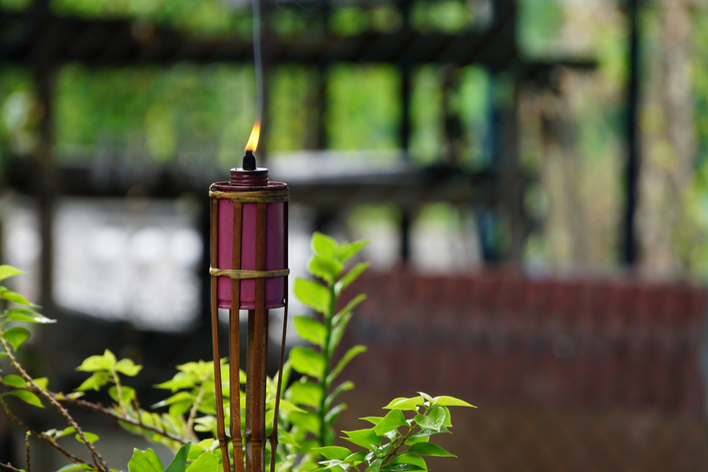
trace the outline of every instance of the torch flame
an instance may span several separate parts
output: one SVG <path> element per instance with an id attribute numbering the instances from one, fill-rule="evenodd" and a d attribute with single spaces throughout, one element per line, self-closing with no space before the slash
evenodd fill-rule
<path id="1" fill-rule="evenodd" d="M 261 125 L 260 120 L 257 120 L 254 124 L 249 138 L 246 146 L 244 151 L 250 151 L 255 152 L 257 148 L 259 140 Z"/>

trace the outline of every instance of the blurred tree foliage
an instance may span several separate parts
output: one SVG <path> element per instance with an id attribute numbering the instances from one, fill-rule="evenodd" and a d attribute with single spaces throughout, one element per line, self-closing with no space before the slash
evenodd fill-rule
<path id="1" fill-rule="evenodd" d="M 596 58 L 600 67 L 590 75 L 565 71 L 553 79 L 561 95 L 532 92 L 522 96 L 522 161 L 527 172 L 540 178 L 540 186 L 531 187 L 526 198 L 530 211 L 543 223 L 528 242 L 526 259 L 550 268 L 569 268 L 578 264 L 605 269 L 617 268 L 618 228 L 623 204 L 622 167 L 624 156 L 624 95 L 627 49 L 627 25 L 621 1 L 519 0 L 519 38 L 522 54 L 534 58 L 578 56 Z M 56 134 L 60 160 L 93 159 L 100 149 L 115 149 L 124 157 L 137 156 L 161 163 L 224 167 L 238 159 L 253 122 L 255 102 L 254 72 L 251 64 L 176 65 L 165 68 L 90 69 L 76 64 L 62 68 L 57 75 Z M 665 226 L 677 226 L 681 231 L 665 232 L 660 241 L 662 256 L 679 262 L 668 266 L 708 276 L 708 114 L 708 74 L 703 66 L 708 60 L 708 9 L 690 2 L 662 0 L 645 9 L 642 19 L 644 52 L 643 146 L 649 160 L 644 202 L 646 215 L 683 214 L 679 221 L 660 216 L 642 219 L 642 238 Z M 288 63 L 272 70 L 268 105 L 270 130 L 265 144 L 269 153 L 301 150 L 316 147 L 319 73 L 327 79 L 324 140 L 328 149 L 398 150 L 401 76 L 394 66 L 338 65 L 319 71 Z M 461 147 L 461 164 L 478 169 L 489 159 L 489 121 L 491 104 L 508 98 L 511 89 L 501 76 L 493 77 L 479 67 L 465 67 L 457 74 L 459 86 L 444 94 L 445 68 L 435 65 L 422 65 L 412 69 L 411 137 L 409 153 L 414 163 L 427 164 L 441 160 L 445 141 L 445 109 L 459 117 L 464 137 Z M 51 7 L 59 14 L 95 18 L 132 17 L 148 26 L 154 25 L 206 36 L 251 35 L 252 21 L 248 0 L 52 0 Z M 293 38 L 325 32 L 345 36 L 371 30 L 389 34 L 401 28 L 403 16 L 394 4 L 350 6 L 333 5 L 326 19 L 318 8 L 283 1 L 267 20 L 275 33 Z M 35 102 L 32 78 L 25 69 L 3 67 L 0 77 L 0 145 L 18 154 L 31 152 L 36 141 L 35 126 L 41 111 Z M 670 33 L 676 27 L 662 20 L 670 7 L 687 12 L 689 37 L 682 42 L 686 55 L 688 102 L 695 145 L 687 147 L 670 131 L 675 112 L 662 75 L 677 51 Z M 410 15 L 411 26 L 424 32 L 454 33 L 481 26 L 488 17 L 483 0 L 414 1 Z M 675 156 L 690 164 L 681 185 L 671 180 L 676 173 L 661 156 Z M 27 9 L 30 0 L 0 0 L 0 9 Z M 677 193 L 672 205 L 659 207 L 654 203 Z M 652 191 L 655 181 L 674 191 Z M 642 244 L 649 248 L 657 244 L 648 235 Z"/>

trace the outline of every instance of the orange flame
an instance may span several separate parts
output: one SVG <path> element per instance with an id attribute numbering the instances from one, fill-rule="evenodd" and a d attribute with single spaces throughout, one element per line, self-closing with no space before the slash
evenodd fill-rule
<path id="1" fill-rule="evenodd" d="M 249 139 L 245 148 L 245 151 L 250 151 L 255 152 L 257 148 L 259 141 L 260 132 L 261 126 L 260 120 L 257 120 L 254 124 Z"/>

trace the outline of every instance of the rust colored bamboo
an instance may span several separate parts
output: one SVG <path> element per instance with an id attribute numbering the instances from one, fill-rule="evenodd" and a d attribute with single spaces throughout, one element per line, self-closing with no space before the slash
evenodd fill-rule
<path id="1" fill-rule="evenodd" d="M 224 472 L 230 472 L 230 468 L 228 450 L 225 433 L 222 391 L 219 339 L 218 303 L 217 294 L 217 277 L 212 276 L 211 281 L 211 310 L 214 374 L 217 420 L 217 435 L 222 453 L 222 459 Z M 211 232 L 210 236 L 211 242 L 211 263 L 214 268 L 218 265 L 218 199 L 211 199 L 210 210 L 210 214 Z"/>
<path id="2" fill-rule="evenodd" d="M 283 326 L 279 362 L 278 379 L 276 393 L 273 426 L 270 437 L 271 453 L 270 472 L 275 472 L 276 458 L 276 453 L 278 445 L 278 423 L 280 399 L 281 394 L 285 348 L 288 318 L 288 292 L 289 288 L 287 278 L 285 281 L 285 302 L 283 320 Z M 285 201 L 284 208 L 284 220 L 285 256 L 284 258 L 287 266 L 289 263 L 288 245 L 289 237 L 288 232 L 289 204 Z"/>
<path id="3" fill-rule="evenodd" d="M 240 376 L 239 372 L 240 362 L 240 322 L 239 318 L 240 296 L 240 280 L 232 280 L 232 295 L 229 323 L 230 333 L 229 355 L 230 369 L 230 403 L 231 407 L 230 426 L 233 448 L 234 472 L 243 472 L 244 466 L 242 446 L 240 401 Z M 234 201 L 233 208 L 233 244 L 232 265 L 235 270 L 241 269 L 241 238 L 242 216 L 242 204 Z"/>
<path id="4" fill-rule="evenodd" d="M 248 378 L 246 396 L 247 405 L 245 442 L 246 446 L 246 471 L 259 472 L 264 470 L 265 449 L 264 445 L 265 395 L 266 391 L 265 386 L 266 382 L 268 311 L 265 307 L 265 279 L 255 279 L 255 310 L 249 310 L 247 350 L 247 374 Z M 266 250 L 266 203 L 257 203 L 256 230 L 256 270 L 264 271 L 266 266 L 265 256 Z"/>

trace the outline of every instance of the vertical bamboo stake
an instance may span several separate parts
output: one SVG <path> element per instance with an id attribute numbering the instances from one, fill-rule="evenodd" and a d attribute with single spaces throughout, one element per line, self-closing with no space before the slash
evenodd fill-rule
<path id="1" fill-rule="evenodd" d="M 223 468 L 225 472 L 230 472 L 230 466 L 225 431 L 223 406 L 220 358 L 219 339 L 218 300 L 217 286 L 218 280 L 217 276 L 212 276 L 211 293 L 212 297 L 211 304 L 212 338 L 215 389 L 217 420 L 217 434 L 222 453 Z M 211 241 L 211 267 L 218 267 L 218 210 L 219 200 L 213 198 L 210 207 Z"/>
<path id="2" fill-rule="evenodd" d="M 229 355 L 230 369 L 230 400 L 231 404 L 230 429 L 232 439 L 234 468 L 234 472 L 243 472 L 244 465 L 242 447 L 240 399 L 240 377 L 239 373 L 240 361 L 240 327 L 239 323 L 240 293 L 240 280 L 232 279 L 231 307 L 229 323 L 230 333 L 230 351 Z M 233 202 L 233 247 L 232 266 L 235 271 L 241 268 L 242 222 L 242 204 L 238 202 Z"/>
<path id="3" fill-rule="evenodd" d="M 246 470 L 250 472 L 262 472 L 264 468 L 264 436 L 266 367 L 267 355 L 267 323 L 268 311 L 265 307 L 265 278 L 256 278 L 255 283 L 255 310 L 249 310 L 249 322 L 247 352 L 247 373 L 248 379 L 246 395 L 247 406 L 246 425 Z M 265 271 L 266 225 L 266 203 L 257 203 L 256 232 L 256 271 Z"/>

